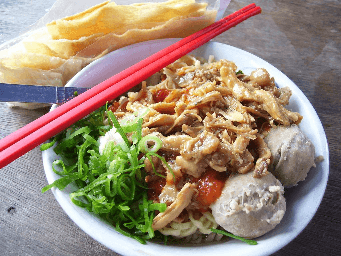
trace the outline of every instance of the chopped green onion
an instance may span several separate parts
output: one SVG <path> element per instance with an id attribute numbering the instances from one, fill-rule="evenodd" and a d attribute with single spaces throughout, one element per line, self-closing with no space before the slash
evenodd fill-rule
<path id="1" fill-rule="evenodd" d="M 140 242 L 144 243 L 155 236 L 152 224 L 156 210 L 162 212 L 166 210 L 166 204 L 153 202 L 147 198 L 147 187 L 145 183 L 144 159 L 155 155 L 165 162 L 163 158 L 156 153 L 162 146 L 161 140 L 154 136 L 142 137 L 142 118 L 135 118 L 135 122 L 121 126 L 114 114 L 110 111 L 105 112 L 107 108 L 103 107 L 77 122 L 71 127 L 55 137 L 49 142 L 41 146 L 43 151 L 57 143 L 53 151 L 61 157 L 52 164 L 53 171 L 62 177 L 42 189 L 42 193 L 54 187 L 62 190 L 73 182 L 79 187 L 69 195 L 74 204 L 98 215 L 113 224 L 117 231 Z M 113 128 L 123 138 L 121 143 L 107 142 L 101 155 L 99 152 L 98 138 Z M 112 125 L 103 125 L 105 114 Z M 154 144 L 149 148 L 150 143 Z M 127 137 L 131 138 L 130 142 Z"/>
<path id="2" fill-rule="evenodd" d="M 162 146 L 162 142 L 158 137 L 151 135 L 147 135 L 141 139 L 138 145 L 138 149 L 143 153 L 147 153 L 151 152 L 154 153 L 158 151 L 161 147 Z M 152 144 L 150 148 L 149 145 L 149 144 Z"/>
<path id="3" fill-rule="evenodd" d="M 221 230 L 211 228 L 211 231 L 215 233 L 224 235 L 232 238 L 237 239 L 246 243 L 250 245 L 256 245 L 258 244 L 257 241 L 253 240 L 246 239 L 242 237 L 234 235 L 228 232 Z"/>
<path id="4" fill-rule="evenodd" d="M 57 139 L 55 136 L 51 142 L 47 142 L 47 143 L 41 145 L 40 148 L 41 151 L 44 151 L 50 148 L 56 143 Z"/>

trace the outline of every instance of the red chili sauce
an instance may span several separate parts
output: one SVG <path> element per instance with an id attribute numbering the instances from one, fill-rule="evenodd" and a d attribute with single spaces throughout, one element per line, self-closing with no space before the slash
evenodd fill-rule
<path id="1" fill-rule="evenodd" d="M 157 91 L 153 96 L 153 98 L 156 103 L 164 101 L 165 98 L 169 95 L 170 91 L 166 89 L 161 89 Z"/>
<path id="2" fill-rule="evenodd" d="M 199 178 L 197 182 L 198 188 L 198 192 L 196 196 L 194 198 L 199 204 L 202 212 L 207 211 L 209 206 L 217 200 L 220 196 L 224 187 L 226 179 L 227 179 L 227 173 L 225 172 L 218 172 L 212 169 L 209 169 Z"/>
<path id="3" fill-rule="evenodd" d="M 218 172 L 212 169 L 208 169 L 200 178 L 188 177 L 188 182 L 197 184 L 197 190 L 198 192 L 194 195 L 193 200 L 198 204 L 200 212 L 204 212 L 209 210 L 209 206 L 217 200 L 220 196 L 224 187 L 226 179 L 228 178 L 228 173 L 224 172 Z M 148 189 L 148 199 L 158 201 L 158 197 L 166 183 L 166 179 L 162 178 L 148 182 L 149 191 Z"/>
<path id="4" fill-rule="evenodd" d="M 159 198 L 158 198 L 162 191 L 162 190 L 166 183 L 166 179 L 164 178 L 158 178 L 158 179 L 151 181 L 147 183 L 148 185 L 148 199 L 151 200 L 155 201 L 159 201 Z"/>

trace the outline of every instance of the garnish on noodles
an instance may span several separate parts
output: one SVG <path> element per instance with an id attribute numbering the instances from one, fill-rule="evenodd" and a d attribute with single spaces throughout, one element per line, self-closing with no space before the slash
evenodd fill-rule
<path id="1" fill-rule="evenodd" d="M 150 136 L 141 136 L 142 119 L 137 119 L 129 124 L 121 126 L 111 111 L 106 111 L 103 107 L 77 123 L 67 130 L 57 136 L 52 142 L 58 141 L 58 145 L 53 149 L 63 160 L 56 160 L 53 164 L 54 173 L 64 176 L 41 190 L 44 192 L 53 187 L 63 189 L 71 182 L 75 182 L 79 189 L 71 193 L 70 197 L 73 203 L 99 215 L 107 220 L 115 226 L 116 230 L 143 243 L 155 236 L 152 224 L 155 211 L 162 212 L 166 211 L 166 204 L 154 203 L 148 199 L 146 185 L 144 180 L 143 163 L 145 158 L 156 155 L 157 150 L 161 147 L 161 142 L 158 138 Z M 100 136 L 106 134 L 110 130 L 117 139 L 106 144 L 101 153 L 98 140 Z M 110 124 L 104 125 L 105 116 L 108 116 Z M 49 143 L 42 146 L 44 150 L 53 145 Z M 127 134 L 131 136 L 132 141 L 128 141 Z M 62 171 L 57 170 L 56 166 L 60 166 Z M 152 147 L 148 147 L 149 142 L 153 143 Z"/>

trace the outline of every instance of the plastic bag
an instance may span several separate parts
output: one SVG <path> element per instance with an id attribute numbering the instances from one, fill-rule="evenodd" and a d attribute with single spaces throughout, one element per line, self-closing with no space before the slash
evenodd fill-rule
<path id="1" fill-rule="evenodd" d="M 55 20 L 70 16 L 83 11 L 93 6 L 101 3 L 106 0 L 81 0 L 83 1 L 75 0 L 56 0 L 56 1 L 47 13 L 34 24 L 30 25 L 28 30 L 19 35 L 15 38 L 4 43 L 0 47 L 0 51 L 8 48 L 19 42 L 26 37 L 36 30 L 43 27 L 47 24 Z M 231 0 L 200 0 L 199 2 L 205 2 L 209 4 L 209 8 L 217 11 L 216 21 L 222 18 Z M 120 5 L 124 5 L 136 3 L 151 2 L 165 2 L 165 0 L 115 0 L 110 1 L 114 2 Z"/>
<path id="2" fill-rule="evenodd" d="M 151 31 L 147 29 L 141 29 L 136 35 L 135 30 L 132 36 L 128 33 L 109 35 L 104 34 L 99 40 L 97 36 L 91 43 L 86 42 L 87 46 L 79 50 L 79 44 L 83 43 L 81 39 L 92 40 L 91 37 L 81 37 L 78 41 L 76 47 L 73 40 L 54 40 L 47 38 L 42 45 L 40 39 L 46 37 L 47 32 L 46 24 L 51 24 L 52 21 L 57 20 L 77 14 L 104 2 L 103 0 L 85 0 L 79 1 L 61 0 L 57 0 L 48 13 L 35 24 L 31 26 L 29 30 L 18 37 L 0 46 L 0 82 L 11 83 L 62 86 L 83 68 L 94 60 L 112 51 L 133 43 L 162 38 L 173 37 L 184 37 L 196 31 L 194 24 L 199 27 L 207 26 L 210 22 L 214 22 L 214 15 L 216 20 L 221 19 L 230 1 L 231 0 L 207 0 L 195 1 L 198 3 L 203 2 L 208 4 L 209 15 L 177 19 L 166 25 L 160 31 Z M 109 2 L 114 2 L 118 5 L 127 5 L 135 3 L 152 3 L 166 2 L 168 1 L 152 0 L 147 1 L 139 0 L 118 0 Z M 10 106 L 17 106 L 32 109 L 47 106 L 44 104 L 10 103 Z M 178 29 L 178 26 L 187 29 L 182 34 L 182 29 Z M 46 51 L 42 53 L 40 49 L 46 47 Z M 65 41 L 70 41 L 67 45 Z M 50 60 L 47 56 L 52 56 Z M 120 36 L 125 35 L 124 39 Z M 33 41 L 38 40 L 38 43 Z M 51 43 L 45 43 L 47 41 Z"/>

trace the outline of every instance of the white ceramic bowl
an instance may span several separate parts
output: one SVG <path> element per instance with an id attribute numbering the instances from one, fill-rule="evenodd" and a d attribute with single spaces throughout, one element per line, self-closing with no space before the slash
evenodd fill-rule
<path id="1" fill-rule="evenodd" d="M 57 200 L 68 215 L 82 230 L 99 242 L 118 253 L 124 255 L 153 255 L 157 256 L 166 255 L 178 256 L 185 255 L 221 255 L 227 253 L 231 255 L 268 255 L 282 248 L 295 238 L 307 225 L 314 215 L 322 199 L 327 183 L 329 171 L 329 157 L 327 141 L 322 125 L 313 107 L 305 96 L 291 80 L 269 63 L 245 51 L 223 44 L 215 42 L 210 42 L 193 52 L 194 55 L 206 58 L 213 54 L 217 59 L 225 59 L 233 61 L 245 73 L 249 73 L 256 68 L 265 68 L 275 80 L 279 87 L 289 86 L 293 93 L 290 103 L 289 108 L 305 116 L 299 126 L 315 145 L 316 151 L 316 156 L 320 155 L 324 156 L 324 161 L 318 164 L 316 168 L 312 169 L 304 182 L 300 182 L 298 186 L 288 190 L 285 195 L 287 202 L 287 210 L 283 220 L 274 230 L 257 239 L 259 245 L 251 246 L 236 240 L 218 244 L 210 245 L 182 246 L 167 246 L 149 242 L 147 245 L 143 245 L 118 233 L 108 224 L 87 211 L 72 204 L 69 198 L 69 191 L 52 190 Z M 66 86 L 87 87 L 95 85 L 152 54 L 177 41 L 179 39 L 165 39 L 140 43 L 117 50 L 90 64 L 80 72 L 69 82 Z M 60 177 L 51 170 L 51 164 L 56 157 L 52 149 L 43 152 L 43 161 L 46 174 L 49 184 Z"/>

